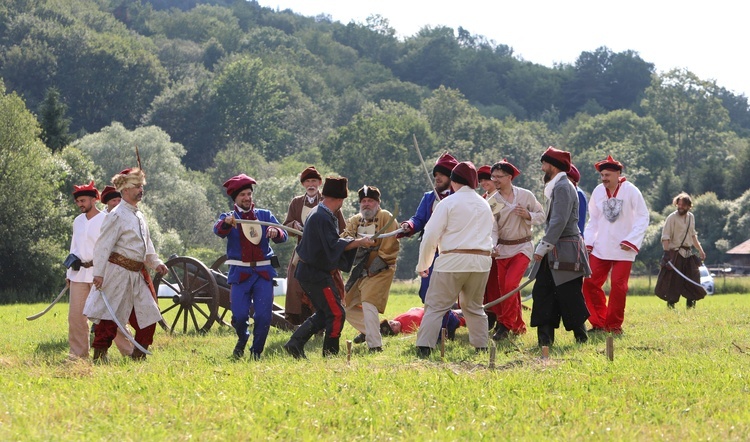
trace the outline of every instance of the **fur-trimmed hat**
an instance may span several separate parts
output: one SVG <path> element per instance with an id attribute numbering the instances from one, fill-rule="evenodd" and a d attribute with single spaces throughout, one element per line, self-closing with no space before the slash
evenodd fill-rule
<path id="1" fill-rule="evenodd" d="M 491 180 L 491 166 L 487 165 L 483 165 L 477 170 L 478 180 Z"/>
<path id="2" fill-rule="evenodd" d="M 504 159 L 494 164 L 491 169 L 492 172 L 499 169 L 511 176 L 511 181 L 516 177 L 521 174 L 520 170 L 514 166 L 514 165 L 507 161 L 507 159 Z"/>
<path id="3" fill-rule="evenodd" d="M 240 192 L 248 188 L 252 190 L 252 186 L 256 184 L 256 182 L 253 178 L 248 176 L 245 174 L 240 174 L 233 177 L 222 184 L 226 189 L 226 193 L 234 200 L 236 199 Z"/>
<path id="4" fill-rule="evenodd" d="M 577 169 L 575 165 L 571 164 L 570 169 L 567 173 L 567 175 L 571 181 L 575 184 L 577 184 L 580 180 L 580 173 L 578 169 Z"/>
<path id="5" fill-rule="evenodd" d="M 115 175 L 112 179 L 112 184 L 119 193 L 124 189 L 145 185 L 146 183 L 145 173 L 139 168 L 128 168 Z"/>
<path id="6" fill-rule="evenodd" d="M 458 162 L 453 156 L 446 152 L 437 160 L 435 165 L 433 169 L 433 176 L 438 172 L 446 176 L 450 177 L 453 169 L 458 163 Z"/>
<path id="7" fill-rule="evenodd" d="M 121 198 L 121 195 L 113 186 L 107 185 L 101 193 L 101 202 L 105 204 L 109 201 L 115 198 Z"/>
<path id="8" fill-rule="evenodd" d="M 326 177 L 325 182 L 322 189 L 322 195 L 327 197 L 343 199 L 347 198 L 348 194 L 348 179 L 345 177 L 336 178 L 338 177 Z"/>
<path id="9" fill-rule="evenodd" d="M 310 179 L 317 179 L 322 181 L 322 177 L 319 172 L 318 172 L 314 166 L 310 166 L 303 170 L 300 176 L 300 183 L 304 183 L 305 180 Z"/>
<path id="10" fill-rule="evenodd" d="M 75 199 L 81 196 L 89 196 L 99 200 L 100 196 L 98 189 L 94 186 L 94 181 L 90 181 L 90 183 L 86 185 L 74 185 L 74 189 L 72 193 Z"/>
<path id="11" fill-rule="evenodd" d="M 550 145 L 542 155 L 540 160 L 543 162 L 546 162 L 550 164 L 564 172 L 568 172 L 570 170 L 571 160 L 571 156 L 569 152 L 557 149 Z"/>
<path id="12" fill-rule="evenodd" d="M 466 185 L 474 189 L 476 189 L 478 185 L 478 180 L 476 168 L 472 162 L 466 161 L 458 164 L 453 170 L 450 176 L 452 181 L 457 183 Z"/>
<path id="13" fill-rule="evenodd" d="M 377 187 L 373 186 L 364 185 L 363 187 L 358 190 L 359 202 L 364 198 L 370 198 L 380 202 L 380 198 L 381 194 Z"/>
<path id="14" fill-rule="evenodd" d="M 594 165 L 597 171 L 601 172 L 603 170 L 608 170 L 606 169 L 617 171 L 622 171 L 624 167 L 622 163 L 613 159 L 610 154 L 606 159 L 598 162 Z"/>

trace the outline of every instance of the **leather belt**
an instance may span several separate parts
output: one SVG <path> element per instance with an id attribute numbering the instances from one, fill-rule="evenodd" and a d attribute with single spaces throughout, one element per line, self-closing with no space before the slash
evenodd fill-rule
<path id="1" fill-rule="evenodd" d="M 93 261 L 88 261 L 86 262 L 81 262 L 80 266 L 84 268 L 89 268 L 93 266 Z"/>
<path id="2" fill-rule="evenodd" d="M 270 260 L 266 260 L 253 262 L 246 262 L 238 260 L 226 260 L 224 264 L 231 265 L 247 267 L 253 267 L 271 265 L 271 261 Z"/>
<path id="3" fill-rule="evenodd" d="M 497 243 L 497 244 L 502 245 L 514 245 L 521 244 L 532 241 L 532 236 L 528 236 L 526 237 L 514 240 L 506 240 L 498 238 Z"/>
<path id="4" fill-rule="evenodd" d="M 116 252 L 112 252 L 109 257 L 108 261 L 112 263 L 120 266 L 130 271 L 136 272 L 140 272 L 144 267 L 144 263 L 130 259 Z"/>
<path id="5" fill-rule="evenodd" d="M 485 256 L 490 256 L 492 252 L 479 249 L 453 249 L 451 250 L 441 251 L 440 254 L 456 253 L 463 254 L 469 254 Z"/>

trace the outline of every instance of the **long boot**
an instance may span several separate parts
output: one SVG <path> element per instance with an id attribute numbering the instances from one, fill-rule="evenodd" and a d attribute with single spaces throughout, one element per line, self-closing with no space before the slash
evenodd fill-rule
<path id="1" fill-rule="evenodd" d="M 335 338 L 325 337 L 323 344 L 323 348 L 322 353 L 324 357 L 334 356 L 338 354 L 340 349 L 339 342 L 340 338 Z"/>
<path id="2" fill-rule="evenodd" d="M 141 361 L 146 359 L 146 354 L 136 347 L 137 348 L 134 348 L 132 353 L 130 357 L 134 360 L 136 360 Z M 149 346 L 143 346 L 143 348 L 147 350 Z"/>
<path id="3" fill-rule="evenodd" d="M 109 349 L 103 348 L 105 349 L 95 348 L 94 349 L 93 362 L 96 363 L 109 363 L 107 354 L 108 350 Z"/>
<path id="4" fill-rule="evenodd" d="M 586 329 L 585 322 L 579 326 L 575 328 L 572 330 L 574 334 L 575 340 L 578 343 L 586 343 L 588 340 L 588 335 Z"/>
<path id="5" fill-rule="evenodd" d="M 287 353 L 294 357 L 296 359 L 306 359 L 304 348 L 305 345 L 315 332 L 313 322 L 307 319 L 292 335 L 287 343 L 283 346 Z"/>
<path id="6" fill-rule="evenodd" d="M 552 346 L 554 342 L 554 338 L 555 330 L 553 326 L 549 325 L 541 325 L 537 327 L 538 343 L 539 347 L 546 346 Z"/>

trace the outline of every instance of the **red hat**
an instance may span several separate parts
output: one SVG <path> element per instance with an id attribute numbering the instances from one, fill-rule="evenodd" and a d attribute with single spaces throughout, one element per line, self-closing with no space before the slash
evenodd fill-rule
<path id="1" fill-rule="evenodd" d="M 373 186 L 364 185 L 363 187 L 358 190 L 358 194 L 360 202 L 364 198 L 370 198 L 375 200 L 379 202 L 381 193 L 377 187 Z"/>
<path id="2" fill-rule="evenodd" d="M 335 178 L 337 177 L 327 177 L 323 186 L 322 192 L 321 192 L 323 196 L 334 198 L 343 199 L 347 198 L 348 194 L 348 179 L 345 177 Z"/>
<path id="3" fill-rule="evenodd" d="M 120 192 L 117 192 L 115 188 L 112 186 L 107 185 L 101 193 L 101 202 L 105 204 L 109 201 L 115 198 L 121 198 L 121 196 Z"/>
<path id="4" fill-rule="evenodd" d="M 310 166 L 303 170 L 300 176 L 300 182 L 302 183 L 307 179 L 315 179 L 322 180 L 322 176 L 320 174 L 316 169 L 314 166 Z"/>
<path id="5" fill-rule="evenodd" d="M 479 168 L 477 172 L 478 178 L 480 181 L 483 180 L 491 180 L 491 167 L 488 165 L 483 165 L 483 166 Z"/>
<path id="6" fill-rule="evenodd" d="M 451 181 L 469 186 L 472 188 L 476 189 L 478 185 L 478 180 L 476 168 L 472 162 L 466 161 L 458 164 L 452 171 L 451 176 L 450 174 Z"/>
<path id="7" fill-rule="evenodd" d="M 494 164 L 491 169 L 492 172 L 499 169 L 510 175 L 512 181 L 516 177 L 521 174 L 520 170 L 514 166 L 514 165 L 507 161 L 507 159 L 504 159 L 499 162 Z"/>
<path id="8" fill-rule="evenodd" d="M 458 163 L 458 162 L 453 156 L 446 152 L 438 159 L 433 169 L 433 176 L 438 172 L 449 177 L 450 177 L 453 169 Z"/>
<path id="9" fill-rule="evenodd" d="M 606 159 L 598 162 L 594 165 L 597 171 L 602 172 L 600 171 L 608 169 L 611 170 L 620 171 L 624 168 L 623 164 L 618 161 L 614 160 L 610 154 Z"/>
<path id="10" fill-rule="evenodd" d="M 233 177 L 226 181 L 222 186 L 226 188 L 226 192 L 234 201 L 241 191 L 250 188 L 252 191 L 252 186 L 256 184 L 256 182 L 253 178 L 248 176 L 245 174 L 240 174 Z"/>
<path id="11" fill-rule="evenodd" d="M 74 185 L 74 189 L 72 193 L 75 199 L 81 196 L 89 196 L 99 200 L 100 195 L 97 189 L 94 184 L 94 181 L 90 181 L 89 185 Z"/>
<path id="12" fill-rule="evenodd" d="M 578 169 L 577 169 L 575 165 L 571 164 L 570 169 L 567 173 L 567 175 L 573 183 L 577 184 L 580 180 L 580 173 Z"/>
<path id="13" fill-rule="evenodd" d="M 570 170 L 571 162 L 571 157 L 569 152 L 557 149 L 550 145 L 547 150 L 543 154 L 541 157 L 541 162 L 546 162 L 554 166 L 562 171 L 567 172 Z"/>

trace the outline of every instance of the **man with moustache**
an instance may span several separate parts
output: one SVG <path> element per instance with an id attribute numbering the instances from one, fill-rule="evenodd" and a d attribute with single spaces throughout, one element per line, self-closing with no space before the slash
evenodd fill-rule
<path id="1" fill-rule="evenodd" d="M 534 258 L 539 264 L 532 293 L 534 299 L 530 323 L 532 327 L 537 327 L 538 346 L 550 346 L 554 343 L 555 331 L 559 326 L 561 318 L 566 330 L 573 331 L 576 342 L 585 343 L 588 339 L 585 322 L 589 315 L 581 290 L 584 276 L 590 275 L 585 246 L 578 227 L 578 198 L 576 190 L 566 174 L 571 169 L 570 153 L 550 146 L 541 157 L 542 168 L 545 182 L 544 194 L 548 205 L 547 224 L 544 236 L 534 251 Z"/>
<path id="2" fill-rule="evenodd" d="M 399 249 L 399 240 L 394 236 L 386 238 L 377 238 L 373 246 L 358 248 L 352 271 L 345 287 L 346 293 L 346 320 L 361 334 L 354 339 L 355 343 L 367 342 L 370 353 L 382 351 L 382 337 L 380 331 L 379 315 L 385 312 L 390 288 L 396 269 L 396 265 Z M 364 185 L 358 192 L 360 203 L 360 213 L 349 218 L 345 231 L 340 235 L 344 238 L 353 238 L 371 236 L 385 227 L 384 234 L 397 229 L 398 223 L 394 221 L 386 228 L 393 216 L 390 212 L 380 208 L 380 191 L 377 187 Z"/>
<path id="3" fill-rule="evenodd" d="M 585 228 L 584 237 L 589 256 L 589 260 L 592 276 L 584 280 L 583 292 L 590 315 L 589 320 L 592 326 L 591 332 L 609 332 L 621 335 L 624 316 L 629 278 L 633 262 L 642 244 L 649 221 L 649 212 L 640 190 L 621 175 L 624 165 L 610 156 L 594 165 L 601 178 L 601 183 L 592 192 L 589 207 L 589 220 Z M 602 288 L 609 275 L 611 288 L 608 298 Z"/>
<path id="4" fill-rule="evenodd" d="M 99 198 L 99 193 L 92 181 L 87 185 L 74 186 L 73 197 L 81 213 L 74 219 L 70 250 L 70 256 L 75 258 L 67 271 L 66 280 L 70 292 L 69 297 L 70 301 L 68 315 L 70 356 L 71 360 L 77 358 L 87 359 L 89 355 L 90 344 L 89 340 L 90 334 L 87 317 L 82 313 L 93 284 L 93 271 L 94 247 L 99 236 L 102 224 L 107 214 L 99 211 L 96 206 L 96 202 Z M 122 355 L 131 355 L 134 346 L 119 332 L 114 341 Z"/>
<path id="5" fill-rule="evenodd" d="M 688 309 L 695 307 L 697 301 L 705 297 L 706 291 L 700 284 L 699 262 L 705 260 L 706 255 L 698 239 L 695 227 L 695 219 L 693 214 L 690 210 L 692 206 L 692 199 L 687 193 L 683 192 L 674 198 L 673 203 L 677 209 L 666 218 L 661 237 L 664 253 L 655 289 L 656 296 L 666 301 L 669 308 L 673 308 L 682 294 L 686 299 L 686 304 Z M 671 262 L 678 271 L 690 278 L 692 283 L 686 280 L 667 264 Z M 700 261 L 695 256 L 692 251 L 693 246 L 699 250 Z"/>
<path id="6" fill-rule="evenodd" d="M 152 343 L 157 322 L 162 318 L 147 267 L 166 275 L 168 269 L 156 254 L 144 216 L 137 206 L 142 199 L 146 182 L 145 175 L 140 168 L 125 169 L 111 179 L 116 191 L 121 192 L 122 200 L 106 217 L 101 228 L 101 234 L 94 248 L 94 274 L 93 283 L 97 290 L 92 290 L 84 306 L 84 314 L 97 324 L 95 328 L 94 351 L 94 360 L 106 361 L 107 352 L 118 330 L 117 326 L 102 297 L 102 291 L 107 298 L 120 324 L 129 323 L 135 330 L 135 341 L 145 349 Z M 146 354 L 136 347 L 130 356 L 134 359 L 145 359 Z"/>
<path id="7" fill-rule="evenodd" d="M 433 169 L 433 176 L 435 180 L 435 185 L 434 189 L 425 193 L 416 211 L 415 215 L 408 220 L 401 223 L 401 227 L 405 232 L 402 236 L 409 237 L 417 233 L 423 232 L 433 212 L 438 204 L 444 199 L 451 194 L 451 174 L 453 169 L 458 163 L 454 157 L 446 152 L 437 161 Z M 430 278 L 428 271 L 427 277 L 422 278 L 419 293 L 420 298 L 424 304 L 427 290 L 429 286 Z"/>
<path id="8" fill-rule="evenodd" d="M 531 191 L 513 185 L 513 180 L 522 172 L 505 159 L 491 166 L 491 176 L 497 189 L 490 205 L 494 204 L 499 207 L 495 213 L 492 233 L 494 261 L 497 267 L 497 282 L 499 289 L 498 293 L 489 295 L 486 302 L 490 302 L 518 287 L 533 256 L 532 227 L 544 223 L 545 214 L 542 206 Z M 522 315 L 521 294 L 520 292 L 491 308 L 498 318 L 492 339 L 496 341 L 508 339 L 511 333 L 519 336 L 527 331 Z"/>
<path id="9" fill-rule="evenodd" d="M 233 211 L 221 214 L 213 229 L 216 235 L 227 240 L 227 262 L 229 269 L 227 281 L 230 286 L 230 304 L 232 312 L 232 323 L 238 339 L 232 354 L 235 359 L 243 358 L 250 334 L 248 322 L 250 318 L 250 310 L 253 309 L 253 341 L 249 351 L 253 359 L 259 359 L 264 349 L 273 316 L 273 279 L 277 274 L 278 260 L 270 246 L 269 239 L 277 244 L 285 242 L 288 237 L 286 231 L 277 227 L 247 224 L 238 225 L 237 220 L 255 220 L 279 224 L 277 220 L 269 210 L 256 208 L 253 199 L 253 187 L 257 181 L 245 174 L 240 174 L 223 182 L 227 194 L 234 202 Z"/>
<path id="10" fill-rule="evenodd" d="M 305 221 L 310 213 L 315 209 L 322 198 L 319 189 L 322 183 L 322 177 L 314 166 L 308 166 L 300 175 L 300 183 L 305 189 L 305 193 L 294 198 L 290 203 L 284 225 L 299 230 L 303 230 Z M 287 267 L 287 287 L 284 312 L 286 320 L 294 325 L 299 325 L 311 315 L 314 309 L 310 300 L 294 276 L 299 257 L 294 252 Z M 340 232 L 344 230 L 346 221 L 340 209 L 335 214 L 337 218 Z M 297 236 L 297 244 L 301 238 Z"/>

